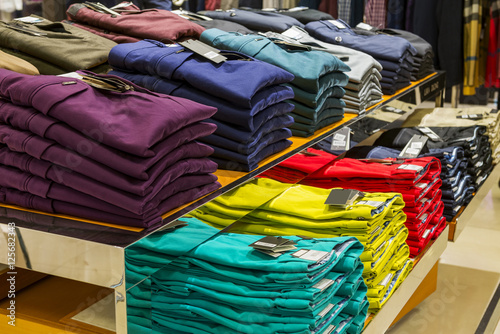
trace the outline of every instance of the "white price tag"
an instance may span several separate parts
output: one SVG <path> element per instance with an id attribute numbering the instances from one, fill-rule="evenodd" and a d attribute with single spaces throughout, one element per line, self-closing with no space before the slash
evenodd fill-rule
<path id="1" fill-rule="evenodd" d="M 330 24 L 331 23 L 340 29 L 344 29 L 347 27 L 339 21 L 335 20 L 329 20 Z"/>
<path id="2" fill-rule="evenodd" d="M 301 35 L 298 31 L 292 28 L 289 29 L 282 33 L 282 35 L 293 39 L 297 39 L 302 36 Z"/>
<path id="3" fill-rule="evenodd" d="M 399 166 L 398 169 L 413 170 L 419 172 L 423 170 L 423 167 L 417 165 L 407 164 L 403 164 Z"/>
<path id="4" fill-rule="evenodd" d="M 37 18 L 28 16 L 26 17 L 17 18 L 13 19 L 22 22 L 31 24 L 43 22 L 43 19 L 39 18 Z"/>
<path id="5" fill-rule="evenodd" d="M 318 262 L 327 257 L 330 253 L 325 251 L 311 250 L 305 250 L 307 252 L 301 253 L 303 252 L 300 251 L 305 251 L 303 250 L 293 253 L 292 256 L 311 261 Z M 296 254 L 300 252 L 300 254 L 301 255 Z"/>

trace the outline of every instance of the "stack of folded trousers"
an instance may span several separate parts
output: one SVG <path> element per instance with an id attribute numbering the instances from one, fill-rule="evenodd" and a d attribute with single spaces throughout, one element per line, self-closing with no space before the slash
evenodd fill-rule
<path id="1" fill-rule="evenodd" d="M 439 176 L 441 169 L 440 160 L 431 157 L 411 159 L 359 160 L 348 158 L 335 160 L 300 182 L 304 184 L 325 188 L 339 187 L 364 191 L 385 191 L 402 193 L 405 204 L 404 212 L 408 216 L 405 224 L 409 231 L 407 243 L 410 247 L 411 256 L 417 256 L 425 247 L 430 240 L 437 237 L 445 227 L 446 221 L 443 216 L 444 205 L 441 199 L 441 192 L 440 187 L 442 182 Z"/>
<path id="2" fill-rule="evenodd" d="M 272 154 L 282 151 L 291 145 L 289 138 L 292 134 L 288 128 L 293 124 L 293 119 L 289 114 L 293 109 L 293 105 L 284 101 L 293 97 L 292 89 L 281 84 L 289 82 L 293 79 L 293 75 L 277 67 L 236 52 L 222 51 L 229 58 L 221 64 L 216 64 L 178 45 L 168 46 L 159 42 L 146 40 L 141 42 L 117 45 L 110 53 L 110 65 L 117 70 L 110 73 L 127 79 L 137 84 L 153 91 L 186 98 L 217 108 L 218 110 L 209 121 L 217 125 L 217 129 L 214 134 L 199 140 L 215 149 L 211 159 L 217 163 L 220 169 L 247 171 L 257 168 L 260 161 Z"/>
<path id="3" fill-rule="evenodd" d="M 89 31 L 95 34 L 114 41 L 118 43 L 127 43 L 136 42 L 143 39 L 150 39 L 166 41 L 174 41 L 192 38 L 197 39 L 205 29 L 200 26 L 166 10 L 160 9 L 154 9 L 140 10 L 136 5 L 131 5 L 117 9 L 112 9 L 116 14 L 101 12 L 92 9 L 85 4 L 79 3 L 75 3 L 68 8 L 66 13 L 69 20 L 71 20 L 75 26 Z"/>
<path id="4" fill-rule="evenodd" d="M 152 328 L 151 307 L 152 294 L 151 287 L 151 276 L 194 248 L 217 234 L 219 230 L 213 228 L 194 219 L 186 218 L 182 218 L 174 222 L 171 228 L 169 223 L 161 229 L 133 244 L 125 249 L 125 281 L 127 289 L 127 314 L 129 331 L 133 330 L 134 333 L 151 333 Z M 182 223 L 185 227 L 179 228 L 178 223 Z"/>
<path id="5" fill-rule="evenodd" d="M 149 328 L 161 332 L 218 333 L 224 332 L 243 333 L 308 333 L 312 332 L 323 333 L 334 324 L 344 327 L 342 332 L 361 333 L 367 312 L 366 287 L 361 279 L 362 265 L 358 262 L 363 246 L 354 238 L 306 239 L 290 237 L 296 244 L 296 249 L 273 258 L 248 246 L 263 237 L 220 232 L 193 218 L 180 218 L 187 226 L 154 234 L 155 242 L 149 242 L 147 238 L 133 246 L 134 250 L 127 253 L 127 260 L 146 264 L 147 272 L 141 271 L 143 282 L 128 291 L 127 300 L 130 312 L 134 317 L 133 322 L 144 329 Z M 190 252 L 185 253 L 193 243 L 189 234 L 197 234 L 198 229 L 202 230 L 201 237 L 195 237 L 200 244 Z M 319 256 L 307 259 L 296 252 L 306 252 L 307 249 Z M 135 270 L 141 270 L 141 265 L 137 265 Z"/>
<path id="6" fill-rule="evenodd" d="M 95 72 L 102 72 L 109 69 L 106 63 L 109 52 L 117 43 L 83 30 L 61 22 L 54 22 L 31 15 L 32 19 L 42 21 L 37 23 L 29 24 L 14 20 L 10 22 L 0 22 L 0 33 L 2 37 L 0 41 L 0 46 L 4 52 L 14 55 L 27 61 L 37 67 L 40 74 L 60 74 L 83 69 L 89 69 Z"/>
<path id="7" fill-rule="evenodd" d="M 389 35 L 403 38 L 410 42 L 413 47 L 417 50 L 417 54 L 413 56 L 414 63 L 411 72 L 411 80 L 414 81 L 422 79 L 435 71 L 434 66 L 434 55 L 432 47 L 429 43 L 419 36 L 410 32 L 402 30 L 396 29 L 390 29 L 386 28 L 376 30 L 376 32 Z"/>
<path id="8" fill-rule="evenodd" d="M 364 117 L 349 126 L 351 134 L 350 135 L 350 140 L 349 147 L 343 148 L 339 148 L 332 150 L 332 143 L 336 134 L 327 137 L 321 141 L 317 143 L 314 147 L 336 155 L 339 155 L 346 152 L 346 148 L 351 149 L 374 134 L 378 132 L 389 124 L 401 117 L 401 114 L 393 112 L 385 111 L 387 107 L 377 108 Z"/>
<path id="9" fill-rule="evenodd" d="M 344 94 L 343 86 L 347 85 L 348 77 L 344 72 L 350 68 L 336 57 L 325 52 L 297 50 L 292 47 L 291 49 L 285 44 L 277 44 L 265 37 L 254 35 L 243 35 L 236 33 L 227 33 L 217 29 L 208 29 L 201 36 L 202 41 L 217 48 L 238 51 L 261 60 L 272 64 L 292 73 L 295 77 L 290 85 L 295 93 L 294 99 L 290 101 L 295 107 L 292 114 L 296 123 L 291 127 L 294 136 L 307 137 L 313 135 L 315 131 L 338 121 L 343 118 L 345 104 L 341 99 Z"/>
<path id="10" fill-rule="evenodd" d="M 462 147 L 448 147 L 441 149 L 429 149 L 428 153 L 419 155 L 419 157 L 435 157 L 441 161 L 441 172 L 440 176 L 442 183 L 441 187 L 442 199 L 444 206 L 443 216 L 449 221 L 456 215 L 461 207 L 470 199 L 469 197 L 475 189 L 472 185 L 472 178 L 467 172 L 467 160 L 464 156 L 464 151 Z M 379 146 L 356 146 L 347 152 L 346 157 L 357 159 L 375 159 L 398 158 L 401 152 L 400 150 Z"/>
<path id="11" fill-rule="evenodd" d="M 271 32 L 265 34 L 268 38 L 280 40 L 290 43 L 303 45 L 317 51 L 323 51 L 331 53 L 341 59 L 351 70 L 349 73 L 349 83 L 344 87 L 345 93 L 343 99 L 346 104 L 344 111 L 354 113 L 361 113 L 367 108 L 381 101 L 383 93 L 379 81 L 382 77 L 380 73 L 382 66 L 371 56 L 365 53 L 341 46 L 323 42 L 310 36 L 305 30 L 297 27 L 293 27 L 280 34 Z"/>
<path id="12" fill-rule="evenodd" d="M 369 292 L 373 289 L 370 303 L 379 306 L 371 308 L 371 312 L 379 309 L 386 290 L 379 286 L 387 278 L 384 287 L 389 288 L 390 279 L 407 264 L 410 251 L 405 242 L 409 231 L 404 225 L 406 216 L 402 211 L 404 204 L 401 195 L 388 193 L 367 193 L 352 205 L 345 208 L 330 207 L 324 203 L 331 190 L 301 185 L 291 185 L 266 203 L 253 205 L 249 198 L 268 189 L 284 187 L 278 181 L 260 179 L 255 182 L 246 184 L 219 197 L 190 213 L 194 217 L 220 229 L 232 224 L 230 231 L 236 233 L 279 236 L 297 235 L 316 238 L 330 238 L 354 236 L 363 244 L 364 250 L 360 257 L 363 267 L 362 274 Z"/>
<path id="13" fill-rule="evenodd" d="M 309 148 L 296 154 L 277 165 L 258 175 L 258 177 L 264 177 L 269 178 L 286 183 L 296 183 L 306 177 L 306 176 L 319 169 L 337 157 L 337 156 L 324 151 L 311 148 Z"/>
<path id="14" fill-rule="evenodd" d="M 465 127 L 427 127 L 439 137 L 435 139 L 430 138 L 426 144 L 427 149 L 441 149 L 452 146 L 462 147 L 467 161 L 467 173 L 471 175 L 474 187 L 478 187 L 483 183 L 490 173 L 493 167 L 492 163 L 493 161 L 492 152 L 486 131 L 486 127 L 476 125 Z M 415 135 L 423 135 L 426 127 L 416 127 L 412 128 L 398 128 L 392 129 L 384 133 L 376 140 L 375 145 L 398 148 L 402 149 L 411 138 Z"/>
<path id="15" fill-rule="evenodd" d="M 477 125 L 486 126 L 486 135 L 488 136 L 493 157 L 493 164 L 500 162 L 500 114 L 498 110 L 485 107 L 470 107 L 468 108 L 444 108 L 424 109 L 416 110 L 415 113 L 417 120 L 412 122 L 412 126 L 456 127 L 467 127 Z"/>
<path id="16" fill-rule="evenodd" d="M 413 69 L 413 56 L 417 53 L 414 47 L 406 40 L 400 37 L 378 34 L 362 30 L 353 31 L 346 23 L 340 20 L 320 21 L 308 23 L 305 28 L 310 35 L 325 42 L 343 46 L 367 53 L 375 58 L 383 66 L 381 84 L 383 93 L 392 95 L 398 90 L 410 85 L 411 73 Z"/>
<path id="17" fill-rule="evenodd" d="M 213 133 L 215 125 L 201 122 L 214 114 L 216 109 L 187 100 L 151 92 L 118 77 L 82 72 L 83 77 L 31 76 L 0 69 L 0 132 L 1 186 L 4 193 L 3 202 L 56 214 L 66 214 L 88 219 L 124 225 L 145 227 L 160 223 L 162 214 L 217 189 L 220 185 L 213 173 L 218 166 L 207 158 L 213 152 L 211 148 L 194 140 Z"/>
<path id="18" fill-rule="evenodd" d="M 271 12 L 257 12 L 239 9 L 232 9 L 224 11 L 200 11 L 198 13 L 214 19 L 223 20 L 234 22 L 242 25 L 253 31 L 272 31 L 280 33 L 288 29 L 293 26 L 298 26 L 303 28 L 305 26 L 299 21 L 293 17 Z"/>

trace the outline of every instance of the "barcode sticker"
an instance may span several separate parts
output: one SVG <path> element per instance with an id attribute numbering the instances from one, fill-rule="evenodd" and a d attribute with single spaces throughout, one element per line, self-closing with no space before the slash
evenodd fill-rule
<path id="1" fill-rule="evenodd" d="M 345 141 L 346 136 L 342 134 L 338 133 L 335 134 L 333 139 L 336 140 L 341 141 Z"/>

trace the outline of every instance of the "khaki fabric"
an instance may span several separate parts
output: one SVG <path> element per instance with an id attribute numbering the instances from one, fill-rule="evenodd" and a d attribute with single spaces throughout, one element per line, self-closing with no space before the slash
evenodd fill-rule
<path id="1" fill-rule="evenodd" d="M 3 22 L 0 21 L 0 46 L 4 48 L 8 48 L 20 51 L 42 60 L 65 70 L 66 72 L 87 69 L 106 63 L 110 50 L 118 44 L 112 41 L 68 24 L 43 19 L 41 23 L 29 24 L 17 21 Z M 41 19 L 33 14 L 32 17 Z"/>

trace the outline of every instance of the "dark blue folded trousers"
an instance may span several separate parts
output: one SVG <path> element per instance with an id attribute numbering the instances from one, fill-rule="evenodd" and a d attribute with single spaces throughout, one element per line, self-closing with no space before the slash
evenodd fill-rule
<path id="1" fill-rule="evenodd" d="M 344 21 L 336 20 L 345 28 L 340 28 L 329 21 L 317 21 L 306 24 L 305 28 L 311 36 L 332 44 L 345 46 L 353 49 L 367 53 L 377 59 L 383 59 L 395 62 L 399 62 L 409 55 L 416 55 L 417 51 L 408 41 L 400 37 L 385 35 L 375 35 L 369 36 L 356 34 Z"/>
<path id="2" fill-rule="evenodd" d="M 253 108 L 243 108 L 236 106 L 225 100 L 206 93 L 201 90 L 194 87 L 185 82 L 163 78 L 146 74 L 132 73 L 116 70 L 109 73 L 119 76 L 147 89 L 160 93 L 187 98 L 193 101 L 218 108 L 216 114 L 211 117 L 213 119 L 237 125 L 243 129 L 253 131 L 262 125 L 262 123 L 255 122 L 260 119 L 255 117 L 262 112 L 268 115 L 275 115 L 274 109 L 276 104 L 288 99 L 292 99 L 294 96 L 293 90 L 289 87 L 277 85 L 266 87 L 257 92 L 253 97 L 251 103 Z M 289 111 L 293 111 L 293 106 L 288 106 Z M 287 107 L 280 104 L 280 108 Z"/>
<path id="3" fill-rule="evenodd" d="M 201 11 L 202 14 L 211 18 L 229 21 L 238 23 L 252 30 L 265 32 L 267 31 L 282 32 L 294 26 L 305 27 L 302 23 L 295 18 L 277 13 L 267 12 L 254 12 L 236 9 L 233 9 L 225 11 Z"/>
<path id="4" fill-rule="evenodd" d="M 247 144 L 239 143 L 220 136 L 214 135 L 206 137 L 201 140 L 200 141 L 210 146 L 215 147 L 221 147 L 227 150 L 243 155 L 250 155 L 255 152 L 261 149 L 265 146 L 272 142 L 283 139 L 289 138 L 291 134 L 290 130 L 286 128 L 279 128 L 270 132 L 264 133 L 259 133 L 257 137 L 251 142 Z"/>
<path id="5" fill-rule="evenodd" d="M 252 101 L 255 94 L 264 87 L 290 82 L 295 78 L 292 74 L 280 68 L 248 56 L 238 52 L 228 51 L 222 52 L 229 58 L 224 62 L 217 64 L 180 46 L 168 46 L 160 42 L 149 40 L 145 40 L 135 43 L 119 44 L 110 51 L 108 62 L 113 68 L 125 71 L 154 75 L 164 78 L 178 80 L 187 82 L 194 87 L 214 96 L 224 99 L 235 105 L 246 108 L 253 108 Z"/>
<path id="6" fill-rule="evenodd" d="M 284 128 L 290 127 L 294 122 L 294 120 L 288 113 L 283 115 L 278 115 L 269 119 L 264 122 L 262 126 L 253 132 L 245 131 L 233 127 L 225 123 L 210 119 L 206 121 L 217 125 L 217 136 L 223 137 L 231 140 L 238 144 L 250 144 L 258 140 L 264 135 L 272 131 Z M 213 138 L 218 138 L 214 136 Z"/>
<path id="7" fill-rule="evenodd" d="M 217 163 L 220 169 L 232 170 L 239 171 L 243 171 L 247 172 L 259 167 L 258 163 L 267 157 L 278 152 L 282 151 L 288 147 L 293 143 L 288 140 L 281 140 L 265 147 L 261 150 L 254 156 L 246 162 L 241 162 L 230 159 L 222 158 L 212 155 L 209 159 Z M 223 154 L 228 157 L 232 156 L 236 156 L 233 152 L 227 151 Z M 214 146 L 213 148 L 220 153 L 225 149 L 221 148 L 217 150 Z"/>

